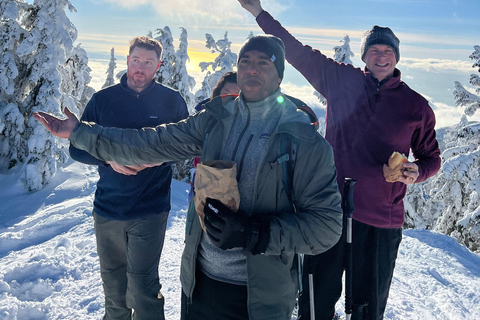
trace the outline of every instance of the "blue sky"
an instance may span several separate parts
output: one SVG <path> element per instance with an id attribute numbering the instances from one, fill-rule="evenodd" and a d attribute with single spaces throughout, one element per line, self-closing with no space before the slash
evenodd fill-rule
<path id="1" fill-rule="evenodd" d="M 473 46 L 480 44 L 480 20 L 478 16 L 480 1 L 476 0 L 463 1 L 459 0 L 363 0 L 351 1 L 341 0 L 333 1 L 311 0 L 264 0 L 261 5 L 302 42 L 322 51 L 330 58 L 333 54 L 332 48 L 339 44 L 344 35 L 350 35 L 352 51 L 357 55 L 352 59 L 354 65 L 363 68 L 364 64 L 359 59 L 361 34 L 376 24 L 390 27 L 400 39 L 401 58 L 398 67 L 402 72 L 403 80 L 411 87 L 428 98 L 434 105 L 439 125 L 449 125 L 457 122 L 463 110 L 455 107 L 452 93 L 454 80 L 469 88 L 469 74 L 478 72 L 471 67 L 474 62 L 467 57 L 473 52 Z M 234 51 L 238 49 L 251 31 L 255 34 L 261 33 L 252 16 L 241 7 L 237 0 L 70 0 L 78 12 L 67 14 L 78 30 L 78 42 L 89 54 L 94 86 L 104 82 L 106 69 L 100 70 L 110 56 L 110 49 L 114 47 L 119 68 L 123 67 L 128 41 L 135 36 L 169 26 L 176 41 L 180 33 L 179 27 L 184 27 L 188 33 L 192 73 L 198 63 L 208 58 L 208 51 L 205 47 L 205 33 L 211 33 L 215 39 L 222 38 L 226 30 Z M 299 87 L 299 93 L 313 91 L 302 76 L 292 68 L 287 68 L 283 85 L 290 88 Z"/>

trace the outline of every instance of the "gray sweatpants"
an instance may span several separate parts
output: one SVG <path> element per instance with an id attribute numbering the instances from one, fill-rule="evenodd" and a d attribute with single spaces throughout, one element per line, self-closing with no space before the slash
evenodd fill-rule
<path id="1" fill-rule="evenodd" d="M 104 320 L 151 320 L 164 319 L 164 299 L 160 292 L 160 286 L 158 271 L 159 260 L 163 246 L 168 216 L 168 212 L 149 216 L 138 219 L 123 221 L 111 220 L 103 218 L 93 212 L 95 231 L 101 274 L 105 296 L 105 313 Z"/>

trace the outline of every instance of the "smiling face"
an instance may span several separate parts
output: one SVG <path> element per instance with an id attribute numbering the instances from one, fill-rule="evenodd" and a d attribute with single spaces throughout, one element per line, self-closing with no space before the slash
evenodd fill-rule
<path id="1" fill-rule="evenodd" d="M 271 60 L 265 53 L 255 50 L 251 50 L 244 53 L 239 59 L 237 67 L 238 71 L 237 76 L 237 83 L 246 101 L 251 102 L 261 101 L 271 95 L 279 86 L 282 81 L 274 64 Z"/>
<path id="2" fill-rule="evenodd" d="M 154 50 L 149 50 L 139 47 L 135 47 L 127 58 L 127 84 L 129 88 L 137 92 L 140 92 L 146 88 L 154 78 L 155 73 L 159 68 L 161 63 Z"/>
<path id="3" fill-rule="evenodd" d="M 397 62 L 394 50 L 390 46 L 378 44 L 369 47 L 364 57 L 364 61 L 368 70 L 370 71 L 375 78 L 381 81 L 392 76 L 394 72 L 395 68 Z"/>

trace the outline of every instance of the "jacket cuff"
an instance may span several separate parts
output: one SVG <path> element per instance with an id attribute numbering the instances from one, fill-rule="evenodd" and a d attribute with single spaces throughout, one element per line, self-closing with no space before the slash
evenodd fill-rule
<path id="1" fill-rule="evenodd" d="M 250 253 L 254 255 L 261 254 L 265 253 L 269 243 L 270 239 L 270 224 L 271 216 L 267 215 L 253 221 L 252 226 L 252 231 L 246 248 Z"/>

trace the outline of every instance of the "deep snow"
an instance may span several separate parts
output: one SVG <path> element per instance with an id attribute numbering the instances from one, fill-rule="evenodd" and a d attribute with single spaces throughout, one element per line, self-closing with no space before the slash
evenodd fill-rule
<path id="1" fill-rule="evenodd" d="M 19 181 L 16 172 L 0 176 L 0 319 L 38 320 L 43 319 L 101 319 L 103 312 L 103 295 L 96 252 L 91 211 L 97 177 L 96 168 L 71 161 L 64 167 L 59 169 L 57 175 L 47 187 L 35 193 L 28 193 Z M 402 241 L 385 317 L 387 319 L 477 319 L 480 312 L 480 257 L 459 244 L 453 238 L 424 230 L 406 230 Z M 166 319 L 179 319 L 180 301 L 179 267 L 183 244 L 188 184 L 173 180 L 172 186 L 172 208 L 167 229 L 166 239 L 159 270 L 163 287 L 162 292 L 166 298 Z M 340 311 L 343 307 L 342 300 L 338 305 Z"/>

